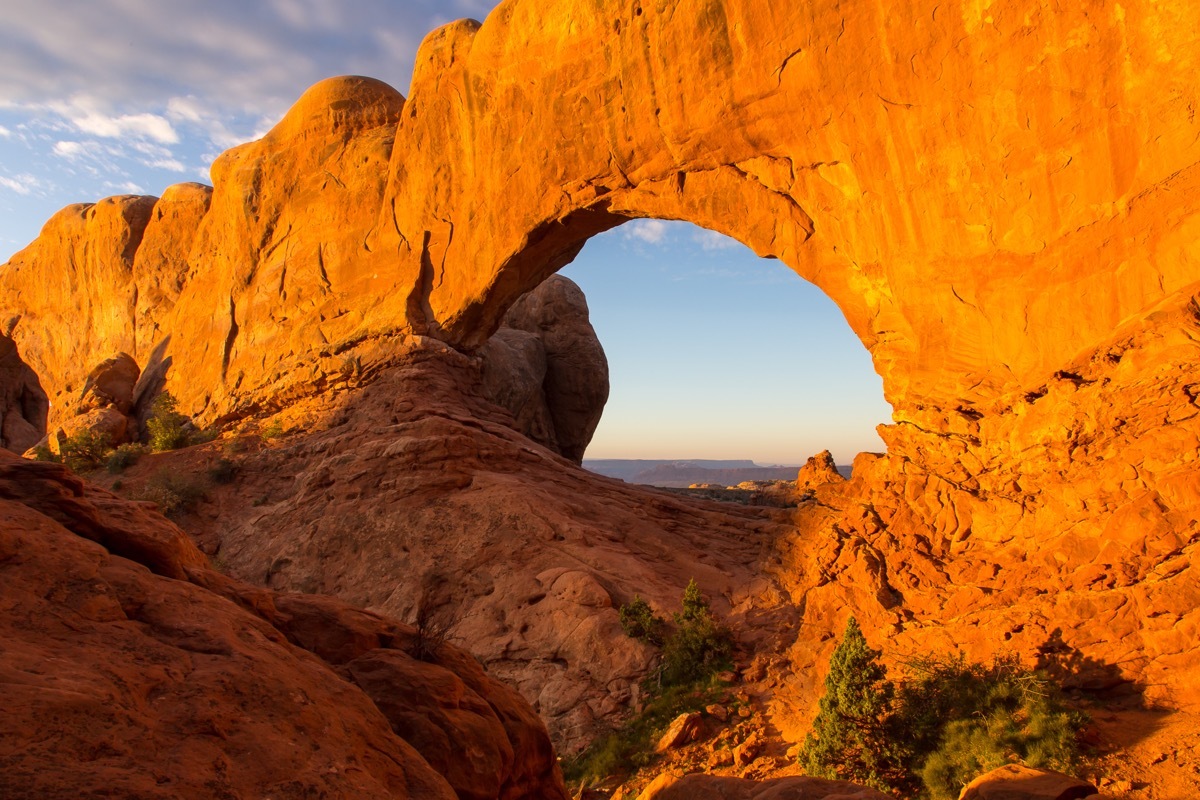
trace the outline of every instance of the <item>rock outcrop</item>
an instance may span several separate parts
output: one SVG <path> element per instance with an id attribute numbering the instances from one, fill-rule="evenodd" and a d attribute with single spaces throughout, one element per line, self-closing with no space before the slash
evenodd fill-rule
<path id="1" fill-rule="evenodd" d="M 7 798 L 204 796 L 348 796 L 367 798 L 425 797 L 466 800 L 566 797 L 544 725 L 515 693 L 487 676 L 473 659 L 447 644 L 438 644 L 424 662 L 410 656 L 415 630 L 329 598 L 284 595 L 249 587 L 215 572 L 183 532 L 154 513 L 84 484 L 59 465 L 35 463 L 0 453 L 0 595 L 5 608 L 0 680 L 7 688 L 0 714 L 0 794 Z"/>
<path id="2" fill-rule="evenodd" d="M 19 454 L 35 445 L 44 435 L 48 418 L 49 402 L 36 374 L 21 358 L 15 341 L 9 336 L 11 328 L 0 336 L 0 447 Z"/>
<path id="3" fill-rule="evenodd" d="M 1006 765 L 983 774 L 962 789 L 959 800 L 1081 800 L 1088 797 L 1097 798 L 1098 790 L 1091 784 L 1061 773 L 1024 767 L 1019 765 Z"/>
<path id="4" fill-rule="evenodd" d="M 409 99 L 369 78 L 336 78 L 314 86 L 264 139 L 227 152 L 213 165 L 213 187 L 175 186 L 159 199 L 124 197 L 64 209 L 0 271 L 0 318 L 21 315 L 14 339 L 51 398 L 51 429 L 99 359 L 126 351 L 205 424 L 283 411 L 313 431 L 251 464 L 252 490 L 196 524 L 196 536 L 218 540 L 237 574 L 283 588 L 328 591 L 405 616 L 413 611 L 422 571 L 451 568 L 464 584 L 456 632 L 501 675 L 508 674 L 567 738 L 625 705 L 648 655 L 616 637 L 612 605 L 640 583 L 660 608 L 689 574 L 748 620 L 761 611 L 791 621 L 786 673 L 771 687 L 774 721 L 789 739 L 803 735 L 833 638 L 851 612 L 893 658 L 959 648 L 976 660 L 1006 649 L 1087 691 L 1131 691 L 1177 711 L 1199 708 L 1200 384 L 1200 283 L 1195 268 L 1200 238 L 1200 121 L 1195 113 L 1200 7 L 1186 2 L 915 2 L 885 9 L 867 0 L 814 4 L 742 0 L 669 3 L 509 0 L 484 23 L 456 22 L 429 34 L 419 51 Z M 519 300 L 574 257 L 589 237 L 638 216 L 687 220 L 732 236 L 822 287 L 870 351 L 895 413 L 884 454 L 859 456 L 850 482 L 817 487 L 818 499 L 785 518 L 723 510 L 587 477 L 516 429 L 576 457 L 595 398 L 575 408 L 551 374 L 552 339 L 532 301 L 494 348 L 536 410 L 485 388 L 481 351 Z M 600 653 L 603 668 L 590 675 L 578 666 Z"/>
<path id="5" fill-rule="evenodd" d="M 521 432 L 579 465 L 598 424 L 609 393 L 608 365 L 604 352 L 588 319 L 588 308 L 582 291 L 570 279 L 554 275 L 513 305 L 500 328 L 479 351 L 484 361 L 483 395 L 512 412 Z"/>
<path id="6" fill-rule="evenodd" d="M 695 774 L 680 776 L 665 774 L 653 782 L 638 796 L 637 800 L 768 800 L 882 800 L 889 796 L 875 790 L 846 782 L 809 777 L 791 777 L 760 781 L 746 779 Z"/>

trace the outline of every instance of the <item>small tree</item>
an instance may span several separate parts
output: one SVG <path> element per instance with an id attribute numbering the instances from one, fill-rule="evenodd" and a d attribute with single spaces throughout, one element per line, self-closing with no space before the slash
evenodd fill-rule
<path id="1" fill-rule="evenodd" d="M 168 392 L 164 392 L 153 400 L 151 408 L 152 412 L 146 423 L 152 449 L 159 452 L 178 449 L 187 445 L 190 440 L 186 425 L 190 418 L 177 411 L 177 400 Z"/>
<path id="2" fill-rule="evenodd" d="M 664 642 L 661 675 L 662 683 L 668 686 L 685 684 L 706 679 L 720 669 L 731 658 L 733 641 L 730 631 L 717 623 L 696 582 L 693 578 L 686 587 L 682 600 L 682 611 L 673 615 L 677 630 Z"/>
<path id="3" fill-rule="evenodd" d="M 854 781 L 887 791 L 896 779 L 899 765 L 887 724 L 894 688 L 879 660 L 880 652 L 869 647 L 855 619 L 851 616 L 841 641 L 831 657 L 830 668 L 812 732 L 806 737 L 800 759 L 806 771 L 813 776 Z"/>
<path id="4" fill-rule="evenodd" d="M 80 474 L 98 469 L 104 462 L 111 450 L 109 435 L 103 432 L 97 432 L 86 428 L 80 430 L 63 442 L 61 448 L 62 461 L 73 471 Z"/>
<path id="5" fill-rule="evenodd" d="M 636 594 L 630 604 L 622 605 L 619 609 L 619 619 L 624 633 L 632 638 L 639 639 L 660 647 L 663 642 L 663 632 L 664 620 L 654 614 L 652 609 L 646 601 Z"/>

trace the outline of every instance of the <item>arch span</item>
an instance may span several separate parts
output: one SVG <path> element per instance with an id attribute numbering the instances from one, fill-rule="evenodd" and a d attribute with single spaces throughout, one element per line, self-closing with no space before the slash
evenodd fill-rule
<path id="1" fill-rule="evenodd" d="M 460 347 L 478 346 L 514 298 L 562 265 L 588 236 L 631 216 L 686 220 L 733 236 L 763 255 L 775 255 L 832 297 L 872 353 L 890 401 L 919 417 L 919 408 L 987 402 L 1045 378 L 1122 323 L 1190 282 L 1197 200 L 1175 190 L 1200 178 L 1191 141 L 1200 125 L 1186 110 L 1198 54 L 1172 13 L 1150 2 L 1092 4 L 1087 10 L 1028 0 L 982 11 L 974 2 L 917 2 L 894 8 L 863 0 L 805 4 L 746 0 L 547 2 L 507 0 L 483 23 L 455 23 L 431 34 L 421 48 L 406 113 L 398 131 L 382 218 L 396 250 L 423 249 L 428 274 L 416 283 L 439 335 Z"/>

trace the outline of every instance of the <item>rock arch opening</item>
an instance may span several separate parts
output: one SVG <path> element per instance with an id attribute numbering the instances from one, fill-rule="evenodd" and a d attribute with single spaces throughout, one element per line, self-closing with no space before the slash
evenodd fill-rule
<path id="1" fill-rule="evenodd" d="M 875 426 L 890 422 L 891 412 L 867 351 L 830 297 L 777 261 L 761 258 L 737 240 L 690 223 L 647 218 L 633 220 L 590 238 L 571 263 L 558 272 L 581 286 L 587 298 L 592 323 L 608 357 L 611 392 L 585 458 L 749 462 L 762 466 L 802 464 L 811 455 L 829 448 L 839 464 L 849 465 L 857 452 L 884 450 Z"/>

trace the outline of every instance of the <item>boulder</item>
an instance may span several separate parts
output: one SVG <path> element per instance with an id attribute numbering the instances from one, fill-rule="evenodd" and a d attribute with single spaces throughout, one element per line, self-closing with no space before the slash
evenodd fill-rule
<path id="1" fill-rule="evenodd" d="M 314 796 L 369 798 L 426 797 L 435 800 L 567 800 L 543 723 L 513 693 L 486 676 L 473 660 L 448 645 L 433 664 L 409 656 L 414 630 L 327 598 L 290 598 L 240 583 L 214 571 L 183 532 L 155 513 L 83 483 L 60 465 L 26 461 L 0 453 L 0 604 L 14 612 L 0 620 L 0 680 L 7 688 L 0 714 L 0 795 L 14 800 L 109 795 L 127 797 Z M 448 761 L 430 741 L 447 742 Z"/>
<path id="2" fill-rule="evenodd" d="M 21 359 L 16 342 L 8 335 L 16 325 L 15 320 L 8 328 L 8 332 L 0 334 L 0 447 L 21 454 L 36 444 L 45 436 L 49 406 L 49 402 L 35 372 Z"/>
<path id="3" fill-rule="evenodd" d="M 579 287 L 564 276 L 554 275 L 518 300 L 506 315 L 501 329 L 479 350 L 483 360 L 483 394 L 512 412 L 522 432 L 579 464 L 600 420 L 609 391 L 608 368 L 604 352 L 589 321 L 586 301 Z"/>
<path id="4" fill-rule="evenodd" d="M 1098 790 L 1092 784 L 1064 774 L 1047 770 L 1030 768 L 1022 765 L 1010 764 L 993 770 L 978 777 L 968 784 L 959 795 L 959 800 L 1077 800 L 1098 795 Z"/>
<path id="5" fill-rule="evenodd" d="M 78 405 L 79 412 L 83 413 L 96 409 L 113 407 L 123 414 L 128 414 L 132 410 L 134 399 L 134 389 L 138 382 L 141 370 L 133 357 L 125 353 L 120 353 L 99 363 L 88 375 Z"/>
<path id="6" fill-rule="evenodd" d="M 656 745 L 655 752 L 660 753 L 689 744 L 697 738 L 703 727 L 703 716 L 697 712 L 680 714 L 669 726 Z"/>

